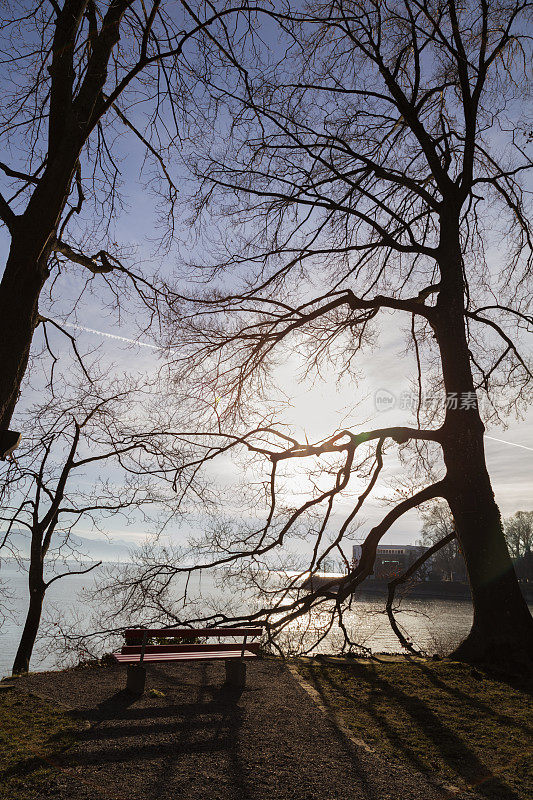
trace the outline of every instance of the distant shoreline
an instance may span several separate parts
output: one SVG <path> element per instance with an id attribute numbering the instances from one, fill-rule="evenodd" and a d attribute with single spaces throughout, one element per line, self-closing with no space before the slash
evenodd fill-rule
<path id="1" fill-rule="evenodd" d="M 419 581 L 408 586 L 404 584 L 396 588 L 398 596 L 403 592 L 409 596 L 418 597 L 429 597 L 437 599 L 460 599 L 471 600 L 470 588 L 468 584 L 461 582 Z M 367 580 L 354 592 L 355 596 L 374 595 L 386 597 L 388 593 L 388 582 L 381 580 Z M 303 588 L 315 589 L 320 588 L 335 579 L 331 576 L 315 576 L 303 582 Z"/>
<path id="2" fill-rule="evenodd" d="M 467 583 L 454 581 L 422 581 L 409 585 L 406 589 L 406 585 L 397 587 L 397 594 L 400 595 L 403 589 L 406 596 L 412 597 L 448 600 L 466 600 L 471 601 L 471 594 L 470 587 Z M 368 580 L 354 592 L 355 597 L 369 595 L 386 597 L 388 593 L 388 585 L 386 581 L 378 580 Z M 319 588 L 335 579 L 331 576 L 313 576 L 313 578 L 305 580 L 301 587 L 313 589 Z M 533 603 L 533 587 L 523 584 L 519 584 L 527 602 Z"/>

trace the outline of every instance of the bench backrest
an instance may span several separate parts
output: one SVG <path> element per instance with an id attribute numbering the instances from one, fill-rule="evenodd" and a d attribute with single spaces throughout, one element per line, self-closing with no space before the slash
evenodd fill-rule
<path id="1" fill-rule="evenodd" d="M 182 652 L 187 653 L 218 652 L 218 651 L 229 652 L 241 652 L 243 648 L 243 643 L 223 643 L 209 644 L 205 643 L 201 644 L 180 644 L 146 645 L 143 647 L 141 643 L 133 645 L 124 645 L 121 649 L 121 653 L 124 655 L 144 652 L 145 654 L 156 653 L 178 653 Z M 246 651 L 250 651 L 259 655 L 260 649 L 260 642 L 250 642 L 245 645 Z"/>
<path id="2" fill-rule="evenodd" d="M 194 639 L 199 637 L 204 638 L 216 637 L 223 638 L 229 637 L 254 638 L 262 634 L 262 628 L 258 627 L 228 628 L 220 628 L 185 629 L 171 628 L 147 628 L 127 629 L 124 634 L 127 645 L 141 643 L 144 639 L 161 638 Z M 160 647 L 164 645 L 156 645 Z"/>
<path id="3" fill-rule="evenodd" d="M 216 650 L 240 651 L 242 659 L 244 657 L 246 648 L 257 654 L 259 653 L 259 643 L 247 645 L 248 638 L 254 638 L 262 634 L 262 628 L 257 627 L 184 629 L 172 628 L 147 628 L 127 629 L 124 633 L 126 643 L 121 652 L 125 654 L 140 653 L 140 663 L 142 664 L 145 654 L 151 653 L 192 652 L 206 652 Z M 238 644 L 219 644 L 211 645 L 194 643 L 186 644 L 163 644 L 149 645 L 148 640 L 154 638 L 177 639 L 195 639 L 199 637 L 204 638 L 215 637 L 219 638 L 236 637 L 242 638 L 242 642 Z"/>

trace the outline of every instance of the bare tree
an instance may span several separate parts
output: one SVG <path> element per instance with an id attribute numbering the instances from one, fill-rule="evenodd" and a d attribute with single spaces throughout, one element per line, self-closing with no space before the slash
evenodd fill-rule
<path id="1" fill-rule="evenodd" d="M 463 659 L 520 663 L 532 655 L 533 623 L 514 574 L 485 462 L 480 398 L 487 399 L 487 418 L 497 418 L 530 398 L 531 370 L 520 344 L 533 325 L 526 286 L 531 274 L 531 235 L 522 180 L 532 163 L 524 151 L 530 137 L 523 116 L 529 41 L 524 33 L 530 7 L 516 0 L 455 2 L 336 0 L 277 15 L 282 57 L 278 61 L 268 45 L 271 35 L 253 40 L 250 49 L 224 31 L 224 49 L 210 41 L 207 95 L 195 96 L 197 117 L 189 116 L 189 167 L 200 188 L 190 202 L 210 255 L 191 259 L 198 280 L 212 287 L 190 298 L 166 286 L 168 342 L 180 345 L 175 378 L 188 386 L 189 428 L 179 434 L 188 449 L 182 475 L 210 477 L 212 461 L 243 457 L 254 466 L 253 479 L 223 493 L 235 502 L 226 524 L 215 523 L 180 552 L 146 558 L 122 585 L 136 606 L 153 592 L 153 609 L 170 620 L 179 618 L 170 588 L 174 577 L 210 566 L 226 569 L 230 581 L 243 576 L 260 589 L 263 602 L 250 617 L 270 619 L 270 634 L 325 604 L 351 644 L 344 617 L 354 591 L 372 571 L 378 542 L 403 513 L 441 497 L 450 507 L 469 576 L 475 610 L 472 631 L 454 655 Z M 417 384 L 416 420 L 409 424 L 363 429 L 349 424 L 312 444 L 275 423 L 270 384 L 273 368 L 291 349 L 303 353 L 309 374 L 324 367 L 349 375 L 387 312 L 407 320 Z M 395 502 L 366 536 L 359 564 L 343 578 L 309 593 L 301 589 L 301 574 L 288 574 L 281 588 L 264 579 L 277 548 L 302 535 L 313 540 L 307 571 L 316 572 L 333 555 L 350 565 L 346 542 L 370 494 L 376 490 L 388 454 L 396 448 L 416 480 L 433 463 L 434 477 Z M 312 464 L 304 490 L 287 491 L 301 464 Z M 440 392 L 441 403 L 429 411 L 423 404 L 424 391 Z M 339 503 L 348 499 L 352 508 L 339 522 Z M 184 478 L 179 488 L 185 497 L 190 485 Z"/>
<path id="2" fill-rule="evenodd" d="M 8 429 L 27 364 L 34 331 L 41 321 L 38 302 L 44 287 L 55 287 L 64 264 L 75 263 L 83 280 L 108 288 L 117 302 L 126 290 L 133 289 L 152 311 L 157 289 L 152 275 L 138 274 L 123 264 L 109 225 L 121 204 L 119 161 L 133 140 L 144 151 L 146 182 L 166 204 L 162 215 L 172 224 L 172 210 L 177 194 L 177 170 L 171 171 L 168 155 L 179 153 L 181 139 L 186 135 L 184 116 L 188 102 L 194 101 L 201 74 L 209 68 L 209 52 L 203 53 L 204 42 L 224 53 L 229 19 L 238 27 L 241 14 L 247 14 L 246 3 L 224 4 L 131 0 L 27 0 L 2 4 L 1 29 L 3 61 L 0 139 L 5 155 L 0 163 L 4 186 L 0 195 L 0 220 L 10 237 L 10 250 L 0 286 L 0 316 L 3 325 L 0 340 L 0 433 Z M 131 139 L 121 148 L 122 133 Z"/>
<path id="3" fill-rule="evenodd" d="M 517 511 L 514 515 L 504 520 L 504 529 L 506 541 L 512 556 L 516 559 L 531 553 L 533 542 L 533 511 Z"/>
<path id="4" fill-rule="evenodd" d="M 10 588 L 8 582 L 3 579 L 3 576 L 0 580 L 0 632 L 6 620 L 10 620 L 14 617 L 12 604 L 13 598 L 13 593 Z"/>
<path id="5" fill-rule="evenodd" d="M 388 584 L 388 593 L 386 605 L 386 610 L 389 620 L 391 626 L 402 646 L 415 655 L 422 655 L 422 653 L 415 648 L 411 640 L 398 622 L 395 616 L 395 611 L 399 610 L 399 605 L 395 608 L 394 604 L 397 587 L 407 584 L 427 562 L 439 555 L 442 550 L 448 548 L 453 543 L 456 538 L 453 527 L 448 533 L 442 536 L 435 536 L 435 541 L 402 573 L 391 580 Z"/>
<path id="6" fill-rule="evenodd" d="M 27 411 L 28 428 L 16 460 L 6 465 L 2 490 L 0 520 L 2 527 L 0 554 L 15 556 L 26 569 L 26 563 L 21 554 L 21 532 L 27 540 L 29 553 L 28 567 L 29 607 L 13 667 L 13 673 L 27 671 L 40 625 L 44 599 L 48 588 L 57 581 L 69 576 L 90 572 L 100 565 L 84 556 L 75 536 L 80 522 L 102 531 L 110 521 L 143 524 L 147 532 L 156 535 L 172 519 L 175 525 L 180 515 L 175 493 L 176 475 L 183 465 L 180 449 L 168 446 L 168 439 L 158 432 L 163 416 L 153 411 L 151 419 L 146 413 L 146 389 L 130 378 L 111 381 L 101 379 L 94 383 L 81 382 L 76 390 L 64 384 L 61 398 L 54 396 Z"/>
<path id="7" fill-rule="evenodd" d="M 427 3 L 423 0 L 338 0 L 312 4 L 279 20 L 283 57 L 279 62 L 265 52 L 224 81 L 213 82 L 217 120 L 230 120 L 223 137 L 196 139 L 189 164 L 201 186 L 196 209 L 209 236 L 209 256 L 195 260 L 203 280 L 208 275 L 215 287 L 169 309 L 170 339 L 179 337 L 184 349 L 175 365 L 197 372 L 191 393 L 207 385 L 216 401 L 213 414 L 217 432 L 206 449 L 205 460 L 241 447 L 270 465 L 264 484 L 268 504 L 265 523 L 213 539 L 214 565 L 245 557 L 255 563 L 286 541 L 290 531 L 305 522 L 314 538 L 311 571 L 334 551 L 344 554 L 342 541 L 379 477 L 387 449 L 397 444 L 407 464 L 435 462 L 435 481 L 402 498 L 365 537 L 360 562 L 340 583 L 333 602 L 337 611 L 372 570 L 378 541 L 403 514 L 430 500 L 442 498 L 448 503 L 467 568 L 474 605 L 474 626 L 454 656 L 470 660 L 522 662 L 533 650 L 533 622 L 514 573 L 486 465 L 479 397 L 487 399 L 486 418 L 497 418 L 529 399 L 532 373 L 521 346 L 533 323 L 526 286 L 531 275 L 532 241 L 521 180 L 532 164 L 525 152 L 528 137 L 522 111 L 530 40 L 525 33 L 530 6 L 518 0 Z M 387 311 L 403 315 L 409 325 L 418 396 L 415 424 L 362 430 L 349 426 L 316 443 L 302 441 L 281 428 L 246 426 L 246 416 L 257 397 L 267 397 L 272 366 L 292 348 L 304 353 L 309 371 L 325 366 L 347 374 Z M 317 463 L 308 500 L 284 511 L 279 497 L 288 462 Z M 278 626 L 332 596 L 332 585 L 308 596 L 298 596 L 275 606 Z M 351 511 L 329 539 L 334 505 L 362 474 Z M 440 391 L 440 403 L 429 412 L 422 403 L 425 390 Z M 308 512 L 319 515 L 313 526 L 308 523 Z"/>
<path id="8" fill-rule="evenodd" d="M 422 513 L 423 524 L 422 529 L 421 544 L 430 547 L 448 538 L 448 544 L 436 552 L 432 562 L 432 571 L 438 573 L 447 580 L 453 580 L 464 573 L 464 562 L 455 533 L 455 524 L 448 506 L 441 501 L 432 503 Z"/>

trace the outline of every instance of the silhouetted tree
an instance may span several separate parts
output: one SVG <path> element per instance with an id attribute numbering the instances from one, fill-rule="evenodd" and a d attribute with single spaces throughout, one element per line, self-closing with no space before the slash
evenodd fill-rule
<path id="1" fill-rule="evenodd" d="M 169 437 L 161 433 L 162 416 L 154 407 L 149 418 L 146 413 L 146 388 L 125 377 L 111 381 L 101 378 L 89 385 L 85 380 L 75 387 L 63 384 L 61 397 L 51 395 L 27 411 L 28 428 L 15 460 L 6 465 L 2 473 L 3 483 L 0 491 L 1 555 L 15 557 L 28 574 L 29 606 L 13 666 L 13 673 L 27 672 L 40 624 L 43 605 L 48 587 L 67 576 L 88 573 L 102 562 L 90 563 L 77 542 L 76 531 L 80 522 L 102 531 L 108 521 L 143 522 L 154 535 L 172 518 L 176 522 L 179 515 L 174 487 L 182 465 L 182 455 L 179 448 L 168 446 Z"/>
<path id="2" fill-rule="evenodd" d="M 225 135 L 206 137 L 199 129 L 189 164 L 201 186 L 195 198 L 200 231 L 207 231 L 207 254 L 189 261 L 213 281 L 211 289 L 169 309 L 170 334 L 184 346 L 175 366 L 196 374 L 192 390 L 218 398 L 208 460 L 242 447 L 270 466 L 264 485 L 269 504 L 265 523 L 212 539 L 213 565 L 247 557 L 255 564 L 288 540 L 291 531 L 306 529 L 316 538 L 309 569 L 316 570 L 341 544 L 381 473 L 386 446 L 397 444 L 403 456 L 435 463 L 435 480 L 401 499 L 366 536 L 359 564 L 341 582 L 334 601 L 337 614 L 372 569 L 378 541 L 403 514 L 439 497 L 448 502 L 467 569 L 474 603 L 474 626 L 454 656 L 469 660 L 522 660 L 533 652 L 533 622 L 514 573 L 486 465 L 480 398 L 487 399 L 486 418 L 494 419 L 530 397 L 532 375 L 520 343 L 533 324 L 526 287 L 531 276 L 532 242 L 521 180 L 532 164 L 524 150 L 528 139 L 523 113 L 530 40 L 526 34 L 529 6 L 519 0 L 424 1 L 337 0 L 311 3 L 279 19 L 282 42 L 278 61 L 270 50 L 214 85 L 213 125 Z M 294 348 L 305 355 L 308 372 L 326 365 L 346 375 L 386 314 L 403 315 L 411 327 L 411 347 L 418 374 L 416 423 L 365 430 L 347 427 L 313 444 L 274 426 L 246 427 L 246 416 L 257 397 L 268 397 L 270 368 Z M 308 501 L 280 509 L 288 462 L 316 462 Z M 295 597 L 292 577 L 283 601 L 275 605 L 277 627 L 331 597 L 331 587 Z M 366 489 L 359 483 L 353 508 L 329 539 L 334 502 L 349 493 L 352 476 L 366 476 Z M 433 410 L 424 408 L 423 397 L 428 390 L 441 398 Z"/>
<path id="3" fill-rule="evenodd" d="M 516 559 L 527 554 L 531 553 L 533 544 L 533 511 L 517 511 L 514 515 L 504 520 L 504 530 L 506 541 L 512 556 Z"/>
<path id="4" fill-rule="evenodd" d="M 253 461 L 253 479 L 231 487 L 226 469 L 218 511 L 186 548 L 147 552 L 116 590 L 137 608 L 147 603 L 165 620 L 179 620 L 184 611 L 172 599 L 172 581 L 185 573 L 212 567 L 226 570 L 228 585 L 244 577 L 264 601 L 247 619 L 268 619 L 270 635 L 289 625 L 295 618 L 325 606 L 351 641 L 343 619 L 354 592 L 372 571 L 378 542 L 406 512 L 442 497 L 450 507 L 472 590 L 474 618 L 470 634 L 453 655 L 466 660 L 522 664 L 533 651 L 533 622 L 516 580 L 485 460 L 483 423 L 527 402 L 531 392 L 531 371 L 520 344 L 533 325 L 526 286 L 531 276 L 532 242 L 521 179 L 532 164 L 524 150 L 530 139 L 523 115 L 528 57 L 528 4 L 514 0 L 444 0 L 435 4 L 421 0 L 335 0 L 270 14 L 279 24 L 241 48 L 241 39 L 228 36 L 224 49 L 209 47 L 208 89 L 189 120 L 187 149 L 195 190 L 184 202 L 197 223 L 201 247 L 191 247 L 187 275 L 210 286 L 190 297 L 169 284 L 164 287 L 167 341 L 181 348 L 173 354 L 176 386 L 186 393 L 190 428 L 180 434 L 194 452 L 184 459 L 183 470 L 212 480 L 212 461 L 244 456 Z M 348 377 L 386 315 L 393 313 L 407 320 L 416 379 L 417 400 L 412 424 L 367 428 L 345 424 L 317 443 L 301 439 L 276 423 L 277 399 L 271 396 L 272 368 L 295 350 L 303 355 L 308 375 L 324 366 Z M 374 492 L 391 448 L 397 449 L 418 488 L 401 494 L 363 540 L 361 560 L 341 579 L 310 592 L 301 590 L 302 573 L 271 576 L 276 551 L 303 535 L 313 540 L 306 572 L 317 573 L 332 556 L 350 564 L 346 544 L 368 497 Z M 308 483 L 290 493 L 299 464 L 311 464 Z M 431 409 L 422 402 L 427 391 L 440 398 Z M 350 501 L 350 511 L 338 520 L 340 500 Z M 268 42 L 280 35 L 279 59 Z M 483 420 L 478 400 L 487 400 Z M 222 612 L 207 619 L 228 621 Z"/>
<path id="5" fill-rule="evenodd" d="M 442 502 L 435 502 L 422 512 L 423 523 L 422 528 L 421 544 L 429 547 L 439 542 L 445 538 L 453 534 L 451 541 L 434 555 L 431 564 L 432 571 L 438 573 L 440 577 L 450 581 L 464 573 L 464 562 L 455 533 L 454 521 L 448 506 Z"/>
<path id="6" fill-rule="evenodd" d="M 209 53 L 203 54 L 204 41 L 224 52 L 227 36 L 226 21 L 246 12 L 246 3 L 224 4 L 129 0 L 23 0 L 3 4 L 0 14 L 1 47 L 4 54 L 1 79 L 0 142 L 5 154 L 0 166 L 4 186 L 0 194 L 0 221 L 9 234 L 10 248 L 0 287 L 0 431 L 7 430 L 18 398 L 36 327 L 40 324 L 39 299 L 44 286 L 55 287 L 63 263 L 75 262 L 82 276 L 110 289 L 116 302 L 131 288 L 152 310 L 158 292 L 151 275 L 137 274 L 120 260 L 121 250 L 112 240 L 110 224 L 121 202 L 119 158 L 132 146 L 121 142 L 123 133 L 144 150 L 145 161 L 156 169 L 145 181 L 166 204 L 167 234 L 172 237 L 172 211 L 177 192 L 176 178 L 169 165 L 180 148 L 187 104 L 194 99 L 202 72 L 209 69 Z"/>

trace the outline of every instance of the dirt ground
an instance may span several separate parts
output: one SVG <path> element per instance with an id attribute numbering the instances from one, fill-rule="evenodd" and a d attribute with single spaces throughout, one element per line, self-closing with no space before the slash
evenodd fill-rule
<path id="1" fill-rule="evenodd" d="M 247 688 L 240 694 L 223 687 L 224 664 L 148 664 L 146 693 L 139 699 L 125 694 L 125 667 L 117 665 L 32 674 L 18 680 L 16 691 L 32 693 L 73 711 L 81 726 L 75 745 L 57 759 L 43 795 L 64 800 L 68 798 L 119 800 L 161 800 L 181 798 L 192 800 L 303 800 L 433 800 L 461 796 L 434 786 L 422 775 L 390 765 L 381 755 L 353 744 L 318 708 L 281 661 L 269 659 L 248 664 Z"/>

